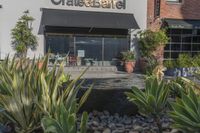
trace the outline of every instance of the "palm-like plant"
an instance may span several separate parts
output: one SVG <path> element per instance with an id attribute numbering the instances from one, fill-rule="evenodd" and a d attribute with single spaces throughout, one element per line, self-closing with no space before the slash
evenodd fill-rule
<path id="1" fill-rule="evenodd" d="M 173 109 L 170 113 L 170 115 L 174 122 L 174 127 L 181 130 L 186 133 L 190 132 L 193 133 L 199 133 L 200 131 L 200 97 L 197 95 L 195 93 L 192 89 L 190 89 L 188 94 L 182 93 L 181 99 L 179 98 L 177 98 L 176 102 L 171 103 L 172 109 Z"/>
<path id="2" fill-rule="evenodd" d="M 144 91 L 136 87 L 133 87 L 132 92 L 132 93 L 127 92 L 126 94 L 128 98 L 131 102 L 135 103 L 139 109 L 139 112 L 143 115 L 153 117 L 153 118 L 159 129 L 159 132 L 161 133 L 162 132 L 162 128 L 161 119 L 166 110 L 167 101 L 169 92 L 169 88 L 167 84 L 163 81 L 158 81 L 158 80 L 155 76 L 148 78 L 146 81 L 146 86 Z"/>

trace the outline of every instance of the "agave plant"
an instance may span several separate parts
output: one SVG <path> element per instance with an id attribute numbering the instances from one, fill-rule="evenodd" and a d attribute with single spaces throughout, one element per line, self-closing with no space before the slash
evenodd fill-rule
<path id="1" fill-rule="evenodd" d="M 168 99 L 169 89 L 168 84 L 163 81 L 159 81 L 155 76 L 151 77 L 146 80 L 146 86 L 144 91 L 136 87 L 133 87 L 131 93 L 127 92 L 126 93 L 127 96 L 130 101 L 136 104 L 139 109 L 139 112 L 143 115 L 152 117 L 157 125 L 159 129 L 159 133 L 163 132 L 162 131 L 162 128 L 161 119 L 163 115 L 166 111 L 167 99 Z"/>
<path id="2" fill-rule="evenodd" d="M 62 69 L 60 69 L 56 70 L 54 66 L 51 74 L 45 78 L 45 77 L 42 73 L 41 78 L 42 99 L 39 103 L 38 101 L 38 105 L 43 112 L 44 112 L 45 116 L 42 120 L 42 126 L 45 132 L 58 133 L 76 133 L 78 132 L 77 123 L 77 119 L 76 115 L 80 108 L 83 104 L 87 98 L 93 86 L 92 84 L 89 88 L 80 99 L 78 103 L 77 101 L 77 94 L 81 87 L 84 82 L 84 79 L 80 82 L 78 82 L 87 69 L 76 79 L 68 83 L 67 87 L 63 89 L 60 89 L 58 83 L 62 83 L 64 79 L 65 82 L 69 80 L 69 78 L 63 75 L 62 75 L 58 77 L 54 76 L 54 73 L 58 73 L 62 74 Z M 83 113 L 82 122 L 81 121 L 80 132 L 82 133 L 86 133 L 86 129 L 87 113 Z M 49 86 L 48 82 L 51 82 L 57 80 L 53 86 Z"/>
<path id="3" fill-rule="evenodd" d="M 179 98 L 177 98 L 176 102 L 172 102 L 171 105 L 173 110 L 170 113 L 170 115 L 172 119 L 174 122 L 174 127 L 181 130 L 182 131 L 186 133 L 199 133 L 200 131 L 200 97 L 197 95 L 195 93 L 192 89 L 190 89 L 188 94 L 182 93 L 181 99 Z"/>
<path id="4" fill-rule="evenodd" d="M 82 80 L 81 82 L 81 78 L 83 75 L 87 70 L 87 69 L 81 73 L 79 77 L 73 80 L 70 80 L 70 77 L 67 75 L 63 74 L 63 67 L 62 63 L 58 69 L 56 69 L 55 65 L 54 68 L 46 75 L 43 73 L 41 74 L 40 79 L 41 83 L 40 81 L 41 87 L 40 85 L 41 93 L 41 98 L 37 103 L 37 104 L 44 113 L 46 115 L 50 115 L 54 116 L 55 111 L 57 107 L 57 104 L 62 101 L 65 102 L 66 107 L 67 109 L 71 107 L 73 102 L 77 100 L 76 98 L 77 94 L 85 80 Z M 76 114 L 80 108 L 83 104 L 87 98 L 93 86 L 92 84 L 87 91 L 84 94 L 77 105 L 78 107 L 76 111 Z M 61 86 L 63 82 L 64 82 L 68 83 L 66 87 L 66 88 L 63 89 Z"/>
<path id="5" fill-rule="evenodd" d="M 36 104 L 34 102 L 34 101 L 37 97 L 37 91 L 36 93 L 37 87 L 33 84 L 36 83 L 35 76 L 37 72 L 37 68 L 33 61 L 31 65 L 28 60 L 24 59 L 21 59 L 17 61 L 16 61 L 14 57 L 12 61 L 11 60 L 10 62 L 8 58 L 3 62 L 1 63 L 0 68 L 0 107 L 4 109 L 5 110 L 2 114 L 8 119 L 17 125 L 17 129 L 16 127 L 17 132 L 21 132 L 28 133 L 37 128 L 38 124 L 38 120 L 37 115 L 38 117 L 39 112 L 35 111 L 37 110 Z"/>
<path id="6" fill-rule="evenodd" d="M 47 116 L 42 119 L 42 126 L 45 132 L 48 133 L 78 133 L 77 124 L 77 119 L 75 111 L 76 109 L 75 105 L 76 103 L 74 101 L 72 108 L 71 106 L 70 110 L 67 110 L 63 103 L 63 102 L 59 104 L 56 110 L 55 116 L 53 119 L 51 116 Z M 84 112 L 81 120 L 80 129 L 80 133 L 87 133 L 86 127 L 88 116 L 89 115 L 85 112 Z"/>
<path id="7" fill-rule="evenodd" d="M 190 79 L 188 79 L 183 77 L 179 77 L 174 80 L 171 80 L 170 85 L 171 87 L 170 88 L 173 96 L 176 97 L 181 97 L 181 93 L 183 93 L 188 94 L 191 89 L 196 93 L 194 94 L 200 95 L 200 87 L 199 83 L 196 82 Z"/>
<path id="8" fill-rule="evenodd" d="M 15 57 L 10 61 L 8 56 L 0 65 L 0 107 L 5 110 L 0 115 L 2 115 L 11 121 L 17 126 L 16 131 L 22 133 L 28 133 L 32 132 L 36 129 L 41 127 L 40 122 L 43 116 L 52 116 L 54 119 L 57 112 L 58 103 L 63 102 L 67 110 L 73 106 L 72 102 L 76 101 L 76 97 L 77 93 L 80 89 L 82 84 L 84 81 L 80 82 L 81 76 L 85 73 L 82 73 L 76 80 L 71 80 L 69 75 L 65 75 L 63 71 L 63 67 L 62 63 L 58 68 L 55 64 L 52 69 L 48 69 L 48 54 L 43 60 L 42 66 L 39 66 L 37 61 L 34 58 L 32 61 L 25 59 L 15 59 Z M 76 104 L 77 106 L 75 113 L 77 113 L 79 109 L 86 99 L 90 92 L 92 87 L 91 86 L 85 94 L 84 94 L 79 103 Z M 67 82 L 67 88 L 63 90 L 62 86 L 63 82 Z"/>

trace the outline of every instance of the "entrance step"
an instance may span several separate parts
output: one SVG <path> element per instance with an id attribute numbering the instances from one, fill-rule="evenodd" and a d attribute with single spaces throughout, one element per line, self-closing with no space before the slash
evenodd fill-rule
<path id="1" fill-rule="evenodd" d="M 105 67 L 107 66 L 98 67 L 94 66 L 96 67 L 91 66 L 93 67 L 89 67 L 88 69 L 89 73 L 90 71 L 93 72 L 117 72 L 118 70 L 116 66 L 111 66 Z M 83 70 L 87 69 L 87 67 L 81 66 L 82 67 L 76 66 L 72 66 L 74 67 L 65 67 L 65 71 L 67 72 L 78 71 L 85 71 Z"/>

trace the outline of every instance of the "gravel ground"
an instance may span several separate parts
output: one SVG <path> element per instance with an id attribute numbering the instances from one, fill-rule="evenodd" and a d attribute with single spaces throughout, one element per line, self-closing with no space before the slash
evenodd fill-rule
<path id="1" fill-rule="evenodd" d="M 96 111 L 93 111 L 93 112 L 89 114 L 88 127 L 88 133 L 156 133 L 158 129 L 157 128 L 155 124 L 151 118 L 146 118 L 139 115 L 133 116 L 126 116 L 128 115 L 119 116 L 119 114 L 109 115 L 111 114 L 107 111 L 100 112 Z M 167 117 L 165 116 L 162 120 L 163 132 L 166 133 L 177 133 L 178 131 L 174 129 L 172 130 L 170 127 L 171 120 Z"/>

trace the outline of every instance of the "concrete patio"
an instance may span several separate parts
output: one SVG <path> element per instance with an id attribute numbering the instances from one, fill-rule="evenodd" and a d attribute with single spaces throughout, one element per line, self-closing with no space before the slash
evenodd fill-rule
<path id="1" fill-rule="evenodd" d="M 86 79 L 86 85 L 89 84 L 94 83 L 94 88 L 97 89 L 129 89 L 133 86 L 138 86 L 136 87 L 143 88 L 144 86 L 144 75 L 137 73 L 133 73 L 129 74 L 125 72 L 121 71 L 116 71 L 118 70 L 114 67 L 101 67 L 97 68 L 89 68 L 83 76 L 83 77 L 81 78 Z M 72 79 L 77 78 L 86 68 L 87 67 L 75 68 L 71 67 L 73 68 L 66 67 L 65 69 L 65 73 L 67 73 L 71 75 L 72 77 Z"/>

